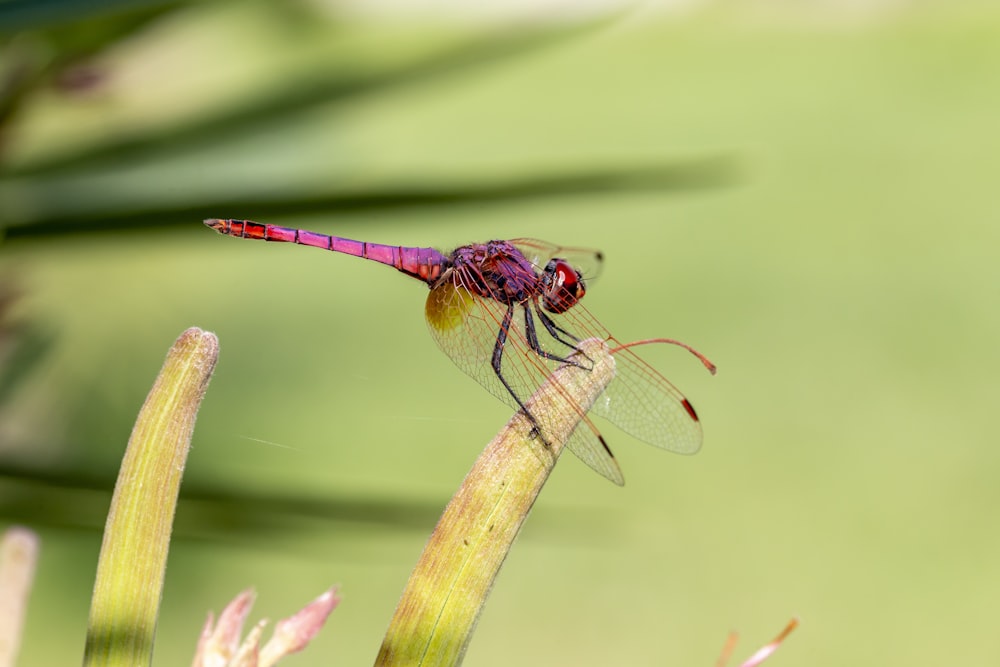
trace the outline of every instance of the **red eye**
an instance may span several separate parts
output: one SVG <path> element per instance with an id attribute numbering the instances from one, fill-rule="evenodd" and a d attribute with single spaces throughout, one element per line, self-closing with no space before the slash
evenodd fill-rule
<path id="1" fill-rule="evenodd" d="M 557 285 L 567 292 L 571 293 L 575 293 L 577 288 L 580 283 L 580 279 L 575 270 L 569 264 L 559 259 L 556 266 Z"/>
<path id="2" fill-rule="evenodd" d="M 546 310 L 555 313 L 563 313 L 577 303 L 585 295 L 585 285 L 579 272 L 563 259 L 553 259 L 547 265 L 542 275 L 543 293 L 543 305 Z"/>

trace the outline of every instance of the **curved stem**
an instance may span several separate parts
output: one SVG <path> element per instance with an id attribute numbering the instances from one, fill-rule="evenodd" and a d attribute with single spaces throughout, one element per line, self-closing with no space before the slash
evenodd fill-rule
<path id="1" fill-rule="evenodd" d="M 88 625 L 84 665 L 146 665 L 150 663 L 176 501 L 198 409 L 217 359 L 218 341 L 214 334 L 192 328 L 182 334 L 168 353 L 165 363 L 139 414 L 128 444 L 116 484 L 103 538 Z"/>
<path id="2" fill-rule="evenodd" d="M 605 343 L 598 339 L 583 340 L 578 349 L 595 363 L 587 370 L 571 363 L 559 367 L 525 405 L 540 423 L 549 443 L 530 435 L 534 428 L 523 412 L 518 412 L 482 453 L 445 510 L 407 584 L 378 655 L 375 665 L 457 665 L 461 662 L 477 620 L 497 574 L 533 504 L 553 468 L 564 445 L 585 414 L 564 408 L 568 399 L 588 410 L 614 377 L 615 363 Z"/>

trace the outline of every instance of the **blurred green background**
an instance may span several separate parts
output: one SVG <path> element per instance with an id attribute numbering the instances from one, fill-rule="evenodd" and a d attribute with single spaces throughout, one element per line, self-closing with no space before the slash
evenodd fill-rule
<path id="1" fill-rule="evenodd" d="M 646 356 L 691 397 L 705 423 L 705 446 L 695 458 L 665 454 L 606 428 L 628 483 L 617 489 L 568 455 L 549 483 L 500 577 L 471 644 L 467 664 L 710 665 L 734 627 L 743 635 L 736 659 L 769 640 L 794 615 L 804 623 L 769 664 L 988 664 L 996 662 L 995 622 L 1000 615 L 1000 534 L 993 523 L 1000 500 L 996 383 L 1000 334 L 997 183 L 1000 176 L 1000 8 L 990 2 L 718 2 L 648 5 L 587 16 L 559 10 L 525 14 L 294 3 L 0 2 L 0 221 L 7 234 L 0 249 L 0 518 L 41 532 L 42 554 L 22 655 L 24 666 L 78 662 L 104 515 L 132 422 L 172 340 L 189 325 L 217 332 L 222 355 L 200 416 L 182 490 L 155 655 L 158 664 L 188 664 L 204 615 L 252 584 L 260 594 L 253 618 L 286 616 L 334 582 L 345 598 L 314 645 L 287 665 L 362 664 L 373 660 L 402 586 L 445 502 L 509 412 L 439 354 L 423 323 L 424 286 L 381 266 L 313 250 L 220 238 L 201 225 L 202 217 L 246 217 L 378 242 L 450 248 L 471 241 L 526 236 L 603 249 L 607 265 L 585 300 L 621 340 L 669 335 L 697 346 L 720 366 L 714 379 L 681 350 L 650 350 Z"/>

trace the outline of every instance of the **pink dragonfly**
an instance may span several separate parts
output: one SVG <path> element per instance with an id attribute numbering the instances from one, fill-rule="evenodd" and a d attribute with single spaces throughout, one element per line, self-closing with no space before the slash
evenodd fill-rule
<path id="1" fill-rule="evenodd" d="M 700 449 L 703 434 L 695 409 L 679 390 L 631 349 L 638 344 L 663 343 L 678 345 L 691 352 L 714 374 L 716 366 L 689 345 L 668 338 L 620 344 L 579 302 L 585 293 L 583 266 L 590 276 L 597 271 L 603 258 L 599 252 L 558 246 L 529 238 L 464 245 L 446 255 L 433 248 L 404 247 L 362 242 L 298 229 L 235 219 L 208 219 L 205 224 L 220 233 L 235 237 L 307 245 L 379 262 L 426 283 L 430 288 L 424 315 L 439 347 L 464 371 L 500 399 L 525 414 L 534 427 L 534 433 L 547 442 L 538 421 L 523 404 L 557 365 L 567 363 L 585 367 L 588 358 L 573 354 L 579 341 L 593 337 L 606 340 L 616 361 L 616 376 L 591 410 L 635 437 L 652 445 L 687 455 Z M 583 416 L 584 427 L 577 427 L 566 446 L 590 467 L 619 486 L 625 483 L 621 470 L 602 436 L 580 407 L 567 401 L 564 407 Z"/>

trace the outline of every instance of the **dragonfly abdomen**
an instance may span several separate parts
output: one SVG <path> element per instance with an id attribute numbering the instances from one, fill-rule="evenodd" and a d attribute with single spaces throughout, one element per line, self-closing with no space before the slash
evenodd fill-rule
<path id="1" fill-rule="evenodd" d="M 436 280 L 450 264 L 450 260 L 436 249 L 398 246 L 364 242 L 300 229 L 236 219 L 206 219 L 205 224 L 220 233 L 234 237 L 275 242 L 286 242 L 319 248 L 366 259 L 387 265 L 430 284 Z"/>

